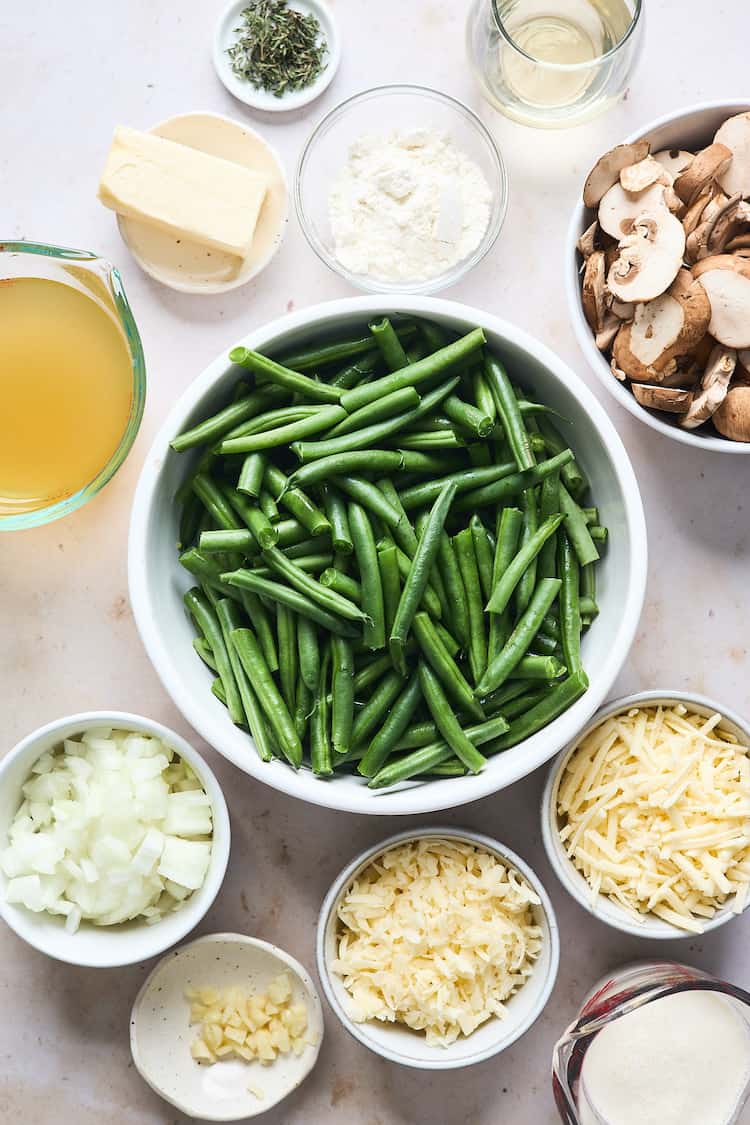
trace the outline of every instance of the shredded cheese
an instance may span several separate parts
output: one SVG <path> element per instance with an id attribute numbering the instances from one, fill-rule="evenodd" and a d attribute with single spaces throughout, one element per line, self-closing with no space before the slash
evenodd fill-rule
<path id="1" fill-rule="evenodd" d="M 372 1019 L 401 1024 L 425 1033 L 427 1044 L 447 1046 L 461 1035 L 467 1036 L 493 1016 L 504 1017 L 506 1001 L 528 980 L 542 946 L 542 932 L 533 910 L 541 901 L 522 876 L 490 853 L 454 840 L 422 839 L 392 848 L 368 866 L 351 884 L 339 906 L 338 954 L 331 969 L 341 977 L 348 992 L 350 1015 L 357 1023 Z"/>
<path id="2" fill-rule="evenodd" d="M 709 918 L 734 894 L 733 910 L 740 913 L 746 904 L 750 879 L 750 761 L 747 750 L 722 724 L 722 715 L 703 716 L 678 705 L 671 707 L 636 708 L 600 723 L 579 745 L 566 763 L 557 798 L 560 837 L 571 860 L 588 881 L 593 904 L 599 894 L 610 896 L 641 922 L 649 912 L 689 932 L 703 932 L 701 918 Z"/>
<path id="3" fill-rule="evenodd" d="M 308 1026 L 308 1015 L 305 1003 L 293 1001 L 291 981 L 285 972 L 270 981 L 266 994 L 249 994 L 237 985 L 220 991 L 209 987 L 187 990 L 185 995 L 190 1004 L 190 1024 L 201 1023 L 200 1035 L 191 1045 L 191 1055 L 196 1062 L 211 1064 L 225 1058 L 236 1057 L 249 1062 L 256 1059 L 265 1064 L 274 1062 L 277 1056 L 292 1053 L 300 1056 L 313 1039 L 305 1034 Z M 259 1098 L 263 1098 L 263 1091 L 253 1087 L 247 1088 Z"/>

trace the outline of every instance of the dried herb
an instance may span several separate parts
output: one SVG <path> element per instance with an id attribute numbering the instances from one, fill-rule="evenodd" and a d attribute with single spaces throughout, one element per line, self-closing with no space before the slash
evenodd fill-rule
<path id="1" fill-rule="evenodd" d="M 289 7 L 286 0 L 255 0 L 242 11 L 243 26 L 234 29 L 240 38 L 227 52 L 232 62 L 233 72 L 256 87 L 270 92 L 279 98 L 289 91 L 301 90 L 313 83 L 324 68 L 328 46 L 322 34 L 319 22 L 313 14 L 306 14 Z"/>

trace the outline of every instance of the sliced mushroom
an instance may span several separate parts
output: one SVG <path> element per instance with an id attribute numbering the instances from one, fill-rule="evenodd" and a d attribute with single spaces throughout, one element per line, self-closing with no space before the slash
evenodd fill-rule
<path id="1" fill-rule="evenodd" d="M 644 407 L 672 413 L 683 414 L 690 408 L 693 398 L 693 393 L 689 390 L 670 388 L 633 383 L 631 387 L 635 398 Z"/>
<path id="2" fill-rule="evenodd" d="M 671 186 L 673 179 L 662 165 L 648 155 L 641 160 L 634 164 L 627 166 L 620 170 L 619 181 L 624 190 L 634 193 L 639 193 L 657 182 L 667 186 Z"/>
<path id="3" fill-rule="evenodd" d="M 582 289 L 582 305 L 588 323 L 595 334 L 600 330 L 607 311 L 605 300 L 605 255 L 603 251 L 599 250 L 593 252 L 586 261 Z"/>
<path id="4" fill-rule="evenodd" d="M 709 188 L 695 199 L 692 204 L 685 209 L 681 219 L 686 235 L 689 236 L 700 224 L 704 219 L 704 211 L 711 202 L 714 194 L 713 190 Z"/>
<path id="5" fill-rule="evenodd" d="M 632 320 L 635 312 L 636 305 L 631 302 L 624 302 L 614 298 L 610 293 L 607 299 L 608 307 L 613 314 L 621 321 L 628 321 Z"/>
<path id="6" fill-rule="evenodd" d="M 631 233 L 634 219 L 644 211 L 653 212 L 659 210 L 667 212 L 664 184 L 653 184 L 642 192 L 636 193 L 625 192 L 619 181 L 607 191 L 600 202 L 598 213 L 600 227 L 607 233 L 619 241 L 622 237 Z"/>
<path id="7" fill-rule="evenodd" d="M 684 150 L 676 149 L 662 150 L 653 154 L 653 159 L 662 165 L 670 176 L 672 181 L 688 168 L 694 158 L 692 153 Z"/>
<path id="8" fill-rule="evenodd" d="M 723 254 L 705 258 L 693 266 L 693 275 L 706 290 L 711 306 L 710 334 L 720 343 L 730 348 L 750 348 L 750 260 L 737 254 Z"/>
<path id="9" fill-rule="evenodd" d="M 673 282 L 681 266 L 685 247 L 684 231 L 678 219 L 663 207 L 653 212 L 643 212 L 633 220 L 632 231 L 620 240 L 618 256 L 607 274 L 607 286 L 615 297 L 627 302 L 645 302 L 661 295 Z"/>
<path id="10" fill-rule="evenodd" d="M 733 237 L 725 244 L 724 251 L 733 252 L 750 248 L 750 232 L 746 232 Z"/>
<path id="11" fill-rule="evenodd" d="M 595 250 L 598 231 L 599 229 L 598 221 L 596 219 L 583 233 L 578 240 L 576 245 L 579 252 L 584 259 L 588 259 Z"/>
<path id="12" fill-rule="evenodd" d="M 621 170 L 642 160 L 648 155 L 650 147 L 649 142 L 641 140 L 630 144 L 620 144 L 599 158 L 586 179 L 583 191 L 584 206 L 593 208 L 598 204 L 604 195 L 616 182 Z"/>
<path id="13" fill-rule="evenodd" d="M 722 192 L 705 206 L 700 224 L 688 235 L 686 242 L 686 258 L 691 264 L 712 254 L 720 254 L 731 235 L 741 228 L 744 212 L 747 207 L 743 202 L 740 193 L 728 199 Z"/>
<path id="14" fill-rule="evenodd" d="M 621 324 L 619 318 L 607 312 L 600 328 L 595 335 L 595 342 L 598 349 L 602 351 L 607 351 L 620 330 Z"/>
<path id="15" fill-rule="evenodd" d="M 723 436 L 735 441 L 750 442 L 750 384 L 741 383 L 735 386 L 734 379 L 725 397 L 713 416 L 713 423 L 718 432 Z"/>
<path id="16" fill-rule="evenodd" d="M 731 378 L 737 361 L 737 354 L 735 350 L 717 344 L 709 357 L 709 363 L 702 377 L 699 390 L 695 395 L 689 409 L 680 420 L 679 425 L 686 429 L 695 429 L 707 421 L 719 408 L 727 395 Z"/>
<path id="17" fill-rule="evenodd" d="M 722 124 L 715 136 L 715 141 L 725 145 L 732 153 L 731 162 L 717 177 L 727 195 L 738 193 L 750 194 L 750 110 L 730 118 Z"/>
<path id="18" fill-rule="evenodd" d="M 696 199 L 712 181 L 719 178 L 728 165 L 732 157 L 732 152 L 726 145 L 714 142 L 696 154 L 688 168 L 678 176 L 674 183 L 674 188 L 678 196 L 688 205 Z"/>
<path id="19" fill-rule="evenodd" d="M 618 366 L 637 383 L 665 385 L 677 377 L 677 382 L 682 382 L 684 376 L 676 361 L 692 353 L 706 333 L 710 317 L 710 305 L 705 292 L 688 270 L 681 270 L 669 291 L 648 302 L 637 305 L 632 323 L 621 326 L 615 341 L 612 355 Z"/>
<path id="20" fill-rule="evenodd" d="M 742 349 L 738 350 L 738 362 L 734 377 L 735 381 L 739 379 L 744 382 L 750 382 L 750 348 L 748 349 Z"/>
<path id="21" fill-rule="evenodd" d="M 610 369 L 617 380 L 624 383 L 627 379 L 626 373 L 618 367 L 613 356 L 610 361 Z"/>

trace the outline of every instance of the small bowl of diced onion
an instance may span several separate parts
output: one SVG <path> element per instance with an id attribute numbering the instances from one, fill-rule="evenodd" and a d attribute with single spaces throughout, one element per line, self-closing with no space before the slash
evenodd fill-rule
<path id="1" fill-rule="evenodd" d="M 553 907 L 539 878 L 519 856 L 492 838 L 464 829 L 434 827 L 404 831 L 363 852 L 338 875 L 321 908 L 317 938 L 318 972 L 326 999 L 344 1028 L 363 1045 L 392 1062 L 418 1069 L 447 1070 L 480 1063 L 506 1049 L 529 1029 L 545 1008 L 555 983 L 559 960 L 559 937 Z"/>
<path id="2" fill-rule="evenodd" d="M 99 711 L 59 718 L 27 736 L 0 761 L 0 915 L 18 936 L 43 953 L 65 962 L 92 967 L 115 967 L 149 959 L 182 939 L 206 914 L 221 886 L 229 857 L 230 829 L 226 804 L 217 779 L 198 752 L 179 734 L 149 719 L 129 713 Z"/>

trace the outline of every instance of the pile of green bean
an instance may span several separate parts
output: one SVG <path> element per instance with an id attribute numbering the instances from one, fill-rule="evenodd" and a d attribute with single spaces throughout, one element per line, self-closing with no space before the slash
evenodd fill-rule
<path id="1" fill-rule="evenodd" d="M 273 358 L 239 347 L 229 357 L 239 368 L 234 398 L 225 408 L 179 435 L 171 444 L 176 451 L 199 450 L 180 489 L 180 561 L 196 581 L 184 601 L 196 628 L 195 651 L 215 674 L 212 689 L 238 725 L 248 730 L 263 761 L 281 757 L 296 769 L 307 762 L 319 778 L 343 771 L 360 774 L 373 789 L 424 777 L 451 777 L 480 771 L 490 755 L 506 750 L 543 728 L 571 705 L 589 686 L 581 661 L 581 635 L 597 615 L 595 566 L 607 534 L 594 507 L 586 506 L 589 485 L 562 432 L 568 423 L 513 383 L 478 327 L 458 338 L 427 321 L 381 319 L 358 334 Z"/>

